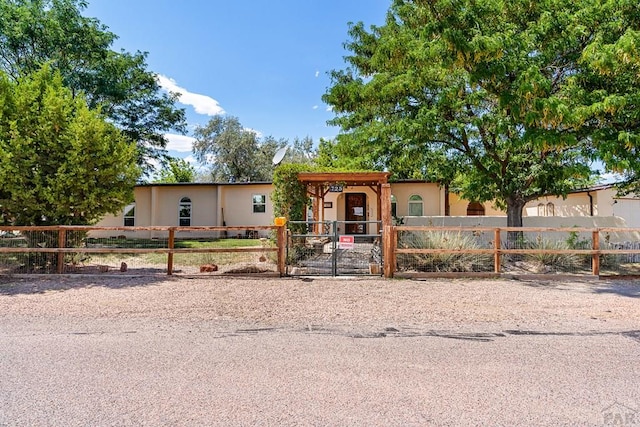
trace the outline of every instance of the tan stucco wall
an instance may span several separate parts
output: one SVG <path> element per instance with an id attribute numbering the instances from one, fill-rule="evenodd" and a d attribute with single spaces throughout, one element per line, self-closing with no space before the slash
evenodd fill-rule
<path id="1" fill-rule="evenodd" d="M 153 187 L 154 193 L 152 199 L 153 225 L 164 226 L 175 226 L 179 225 L 179 206 L 181 198 L 188 197 L 191 201 L 192 205 L 191 214 L 191 226 L 215 226 L 217 223 L 216 200 L 217 196 L 217 188 L 213 186 L 168 186 L 166 187 Z"/>
<path id="2" fill-rule="evenodd" d="M 391 183 L 391 194 L 396 197 L 397 209 L 397 215 L 401 217 L 406 216 L 408 211 L 409 197 L 413 195 L 418 195 L 422 197 L 423 201 L 423 213 L 430 215 L 439 215 L 444 205 L 443 192 L 437 184 L 431 183 L 411 183 Z M 346 186 L 341 193 L 334 193 L 330 192 L 325 195 L 324 203 L 331 203 L 331 208 L 324 208 L 324 220 L 329 221 L 344 221 L 346 217 L 345 211 L 346 207 L 346 194 L 351 193 L 364 193 L 366 196 L 366 221 L 379 221 L 377 210 L 377 196 L 375 191 L 367 186 Z M 367 229 L 367 234 L 375 234 L 378 227 L 378 224 L 368 224 Z"/>
<path id="3" fill-rule="evenodd" d="M 586 228 L 605 227 L 623 227 L 627 226 L 624 218 L 616 217 L 527 217 L 523 218 L 523 227 L 582 227 Z M 417 226 L 453 226 L 472 227 L 476 226 L 483 227 L 506 227 L 507 223 L 507 216 L 460 216 L 456 217 L 448 216 L 438 216 L 434 217 L 408 217 L 406 225 Z"/>
<path id="4" fill-rule="evenodd" d="M 590 216 L 590 208 L 591 202 L 588 193 L 574 193 L 568 195 L 566 199 L 559 197 L 543 197 L 527 203 L 522 216 L 536 217 L 541 215 L 538 214 L 538 204 L 544 204 L 553 203 L 554 207 L 554 216 L 562 217 L 579 216 Z M 603 198 L 600 192 L 590 192 L 593 199 L 593 205 L 594 215 L 598 215 L 599 207 L 598 198 Z"/>
<path id="5" fill-rule="evenodd" d="M 408 215 L 409 203 L 409 199 L 413 194 L 422 197 L 423 205 L 423 215 L 427 216 L 434 215 L 444 215 L 444 191 L 437 183 L 391 183 L 391 194 L 396 197 L 397 207 L 397 216 L 403 217 Z"/>
<path id="6" fill-rule="evenodd" d="M 135 212 L 135 226 L 149 226 L 153 225 L 151 222 L 151 199 L 152 187 L 143 187 L 139 186 L 134 188 Z M 115 237 L 119 235 L 130 237 L 148 238 L 152 237 L 152 233 L 148 231 L 142 232 L 137 232 L 122 230 L 117 231 L 92 232 L 88 235 L 97 238 Z M 124 210 L 117 215 L 108 215 L 98 222 L 97 226 L 112 227 L 124 227 Z"/>
<path id="7" fill-rule="evenodd" d="M 612 205 L 612 215 L 620 216 L 625 218 L 627 223 L 628 227 L 636 228 L 640 228 L 640 198 L 623 197 L 615 200 L 616 203 Z"/>
<path id="8" fill-rule="evenodd" d="M 135 224 L 141 226 L 147 226 L 151 225 L 149 216 L 150 212 L 150 201 L 151 187 L 135 187 L 134 192 L 134 199 L 136 204 L 135 219 Z M 117 227 L 121 227 L 124 225 L 123 212 L 121 212 L 117 215 L 107 215 L 97 224 L 101 226 Z"/>
<path id="9" fill-rule="evenodd" d="M 258 225 L 271 225 L 273 222 L 273 205 L 271 199 L 273 188 L 271 184 L 250 184 L 245 185 L 223 185 L 220 187 L 221 195 L 221 204 L 220 208 L 224 208 L 224 220 L 227 226 Z M 253 195 L 266 195 L 266 213 L 253 213 Z"/>
<path id="10" fill-rule="evenodd" d="M 452 193 L 449 194 L 450 212 L 450 216 L 466 216 L 467 212 L 467 208 L 469 204 L 469 201 L 461 198 L 458 194 Z M 506 215 L 506 212 L 503 211 L 496 208 L 490 202 L 486 202 L 482 204 L 485 209 L 485 216 L 499 216 Z"/>
<path id="11" fill-rule="evenodd" d="M 192 226 L 222 226 L 223 218 L 227 226 L 271 225 L 273 221 L 273 207 L 271 199 L 273 188 L 272 184 L 254 183 L 237 184 L 186 184 L 143 186 L 136 187 L 134 191 L 136 203 L 135 226 L 178 226 L 178 204 L 183 196 L 192 200 Z M 538 203 L 554 203 L 554 218 L 589 217 L 590 202 L 589 194 L 593 197 L 594 215 L 601 217 L 623 217 L 621 221 L 629 227 L 640 228 L 640 200 L 634 196 L 616 198 L 615 189 L 605 189 L 589 192 L 572 193 L 565 199 L 558 197 L 545 197 L 527 204 L 524 211 L 525 225 L 546 226 L 557 226 L 558 222 L 549 217 L 538 217 Z M 391 192 L 397 202 L 397 215 L 405 218 L 405 224 L 447 225 L 450 221 L 459 222 L 456 218 L 466 217 L 468 201 L 455 194 L 449 194 L 451 220 L 444 219 L 445 191 L 438 184 L 415 182 L 391 183 Z M 370 188 L 365 186 L 346 187 L 341 193 L 326 193 L 325 202 L 331 202 L 332 207 L 324 210 L 324 220 L 345 220 L 345 194 L 350 193 L 365 193 L 367 198 L 367 221 L 378 221 L 376 193 Z M 486 220 L 480 220 L 476 216 L 464 221 L 471 225 L 479 225 L 483 222 L 499 225 L 506 224 L 505 213 L 492 207 L 491 203 L 484 203 Z M 422 197 L 424 217 L 411 220 L 407 217 L 409 197 L 415 194 Z M 253 213 L 252 198 L 254 194 L 264 194 L 266 198 L 266 213 Z M 99 226 L 123 226 L 123 212 L 118 215 L 109 215 L 99 222 Z M 104 237 L 119 235 L 133 236 L 133 232 L 127 231 L 99 233 Z M 156 232 L 137 233 L 137 237 L 164 237 Z M 370 235 L 376 233 L 377 225 L 370 224 L 367 231 Z"/>
<path id="12" fill-rule="evenodd" d="M 135 211 L 135 226 L 179 226 L 179 208 L 180 200 L 184 197 L 191 199 L 192 206 L 191 213 L 191 226 L 217 226 L 217 196 L 218 188 L 214 185 L 199 185 L 177 184 L 166 186 L 139 186 L 134 189 L 134 194 L 136 206 Z M 134 232 L 125 230 L 114 232 L 92 232 L 91 237 L 109 237 L 113 235 L 123 235 L 129 237 L 166 237 L 167 233 L 152 231 Z M 115 226 L 122 227 L 124 224 L 123 211 L 118 216 L 109 215 L 99 222 L 99 226 Z M 190 233 L 194 237 L 198 237 L 194 234 Z"/>

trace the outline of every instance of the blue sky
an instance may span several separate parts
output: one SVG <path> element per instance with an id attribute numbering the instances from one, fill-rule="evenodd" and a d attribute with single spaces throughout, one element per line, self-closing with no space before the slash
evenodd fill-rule
<path id="1" fill-rule="evenodd" d="M 119 37 L 114 49 L 148 52 L 148 69 L 158 74 L 163 87 L 182 94 L 180 107 L 185 108 L 190 128 L 206 124 L 213 114 L 223 114 L 238 117 L 243 126 L 254 130 L 261 135 L 288 139 L 309 136 L 317 143 L 320 138 L 332 138 L 338 131 L 325 123 L 333 116 L 321 99 L 330 83 L 328 71 L 345 68 L 343 43 L 348 41 L 348 23 L 361 21 L 366 25 L 382 25 L 391 0 L 181 0 L 89 0 L 89 6 L 82 14 L 98 19 Z M 191 138 L 169 135 L 171 155 L 187 158 L 191 155 Z"/>

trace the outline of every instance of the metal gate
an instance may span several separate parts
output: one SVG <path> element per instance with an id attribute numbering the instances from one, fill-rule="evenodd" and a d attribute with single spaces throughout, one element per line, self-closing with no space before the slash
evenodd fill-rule
<path id="1" fill-rule="evenodd" d="M 289 221 L 287 233 L 286 269 L 287 275 L 300 276 L 321 275 L 328 276 L 351 275 L 382 275 L 383 271 L 381 221 L 326 221 L 322 222 L 306 221 Z"/>

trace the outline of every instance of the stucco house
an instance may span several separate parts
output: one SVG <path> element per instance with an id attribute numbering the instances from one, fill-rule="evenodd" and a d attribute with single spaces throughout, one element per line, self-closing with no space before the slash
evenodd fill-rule
<path id="1" fill-rule="evenodd" d="M 245 183 L 201 183 L 141 184 L 136 186 L 134 192 L 135 202 L 127 207 L 118 215 L 109 215 L 99 222 L 98 226 L 145 226 L 251 226 L 272 225 L 274 216 L 271 196 L 274 186 L 269 182 L 249 182 Z M 390 183 L 392 216 L 404 219 L 404 223 L 410 225 L 422 224 L 441 225 L 463 224 L 470 225 L 506 225 L 505 213 L 494 208 L 491 203 L 480 204 L 468 201 L 448 192 L 440 184 L 424 181 L 409 180 Z M 527 204 L 524 209 L 525 225 L 538 226 L 559 226 L 565 223 L 559 218 L 614 217 L 615 221 L 606 221 L 607 226 L 618 225 L 640 228 L 640 197 L 617 197 L 614 185 L 602 185 L 587 189 L 574 191 L 564 199 L 560 197 L 544 197 Z M 321 220 L 354 221 L 378 221 L 377 192 L 370 186 L 336 186 L 329 188 L 324 197 Z M 377 227 L 374 223 L 364 227 L 340 230 L 343 234 L 375 234 Z M 154 230 L 135 233 L 136 237 L 154 237 Z M 127 237 L 134 237 L 134 232 L 123 231 Z"/>
<path id="2" fill-rule="evenodd" d="M 525 208 L 525 214 L 530 217 L 537 217 L 541 216 L 548 217 L 613 217 L 620 218 L 626 227 L 635 228 L 640 228 L 640 198 L 634 195 L 618 196 L 614 184 L 605 184 L 571 192 L 565 199 L 558 197 L 543 197 L 527 204 Z"/>

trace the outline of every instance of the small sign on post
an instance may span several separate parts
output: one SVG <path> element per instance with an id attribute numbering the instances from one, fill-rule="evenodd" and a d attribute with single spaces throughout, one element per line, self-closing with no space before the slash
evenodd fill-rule
<path id="1" fill-rule="evenodd" d="M 353 249 L 355 240 L 353 235 L 342 235 L 340 236 L 339 237 L 338 248 L 341 249 Z"/>

